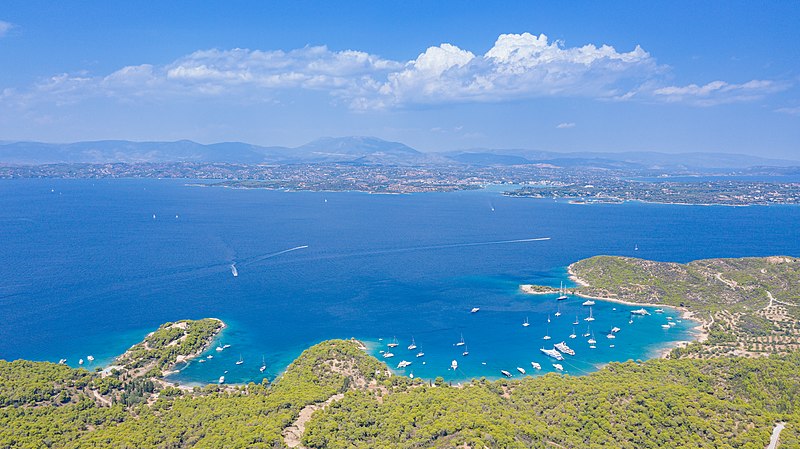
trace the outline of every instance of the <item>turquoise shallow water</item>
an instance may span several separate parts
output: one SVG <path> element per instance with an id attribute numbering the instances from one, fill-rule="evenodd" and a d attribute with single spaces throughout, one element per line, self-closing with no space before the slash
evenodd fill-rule
<path id="1" fill-rule="evenodd" d="M 524 295 L 517 287 L 522 283 L 560 284 L 568 263 L 600 253 L 682 262 L 705 257 L 734 257 L 800 253 L 800 207 L 726 208 L 636 204 L 582 206 L 550 201 L 502 197 L 497 190 L 415 195 L 372 195 L 357 193 L 282 192 L 189 187 L 181 180 L 16 180 L 0 182 L 0 320 L 0 357 L 56 361 L 64 357 L 73 365 L 90 353 L 97 358 L 93 367 L 111 359 L 163 322 L 186 318 L 219 317 L 229 325 L 220 339 L 231 347 L 204 363 L 192 362 L 173 378 L 190 383 L 214 382 L 223 372 L 229 382 L 260 381 L 262 355 L 267 364 L 266 377 L 273 378 L 307 346 L 329 338 L 358 338 L 368 343 L 376 355 L 393 336 L 400 342 L 390 366 L 404 359 L 414 363 L 403 372 L 426 378 L 441 376 L 453 381 L 482 376 L 497 377 L 500 369 L 529 368 L 533 360 L 552 370 L 551 362 L 539 353 L 549 314 L 551 343 L 566 340 L 578 353 L 563 363 L 567 373 L 582 374 L 610 361 L 648 358 L 673 341 L 689 339 L 692 323 L 685 321 L 664 332 L 660 326 L 668 315 L 638 318 L 628 325 L 630 307 L 600 301 L 593 307 L 597 349 L 590 350 L 585 341 L 585 309 L 576 298 L 562 301 L 562 316 L 555 318 L 557 303 L 553 296 Z M 412 336 L 426 356 L 417 360 L 407 348 Z M 605 335 L 612 325 L 621 328 L 611 349 Z M 463 333 L 470 355 L 464 358 L 455 344 Z M 568 339 L 576 313 L 581 321 L 574 342 Z M 546 241 L 508 242 L 548 236 Z M 451 360 L 458 360 L 459 370 L 448 370 Z M 229 266 L 237 264 L 239 277 L 233 277 Z M 532 325 L 520 326 L 526 316 Z"/>

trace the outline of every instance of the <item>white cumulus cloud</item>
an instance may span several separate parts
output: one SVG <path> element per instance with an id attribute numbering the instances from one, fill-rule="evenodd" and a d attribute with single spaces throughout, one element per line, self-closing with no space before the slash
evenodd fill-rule
<path id="1" fill-rule="evenodd" d="M 487 52 L 478 54 L 448 43 L 430 47 L 411 60 L 399 61 L 356 50 L 335 51 L 323 46 L 308 46 L 291 50 L 212 49 L 193 52 L 164 65 L 143 64 L 123 67 L 109 74 L 95 75 L 76 73 L 54 75 L 27 89 L 15 89 L 3 97 L 6 104 L 29 105 L 35 103 L 67 104 L 89 98 L 106 97 L 126 101 L 160 101 L 177 96 L 200 97 L 216 96 L 230 103 L 269 101 L 279 92 L 315 91 L 325 93 L 354 110 L 367 110 L 424 107 L 443 104 L 509 102 L 547 97 L 557 98 L 574 97 L 622 101 L 651 100 L 707 105 L 758 98 L 785 87 L 779 83 L 760 79 L 737 85 L 718 80 L 705 85 L 667 86 L 661 79 L 668 68 L 658 65 L 653 57 L 638 45 L 629 51 L 620 51 L 609 45 L 566 46 L 564 42 L 551 40 L 544 34 L 501 34 Z"/>
<path id="2" fill-rule="evenodd" d="M 362 91 L 354 103 L 366 107 L 384 107 L 455 102 L 495 102 L 549 96 L 570 96 L 611 97 L 621 94 L 620 88 L 628 82 L 642 81 L 657 72 L 658 68 L 652 57 L 638 46 L 630 52 L 621 53 L 608 45 L 567 48 L 559 41 L 550 42 L 546 35 L 535 36 L 529 33 L 500 35 L 490 50 L 480 57 L 449 43 L 429 48 L 414 60 L 408 62 L 403 70 L 389 74 L 386 80 L 373 85 L 374 89 Z"/>
<path id="3" fill-rule="evenodd" d="M 562 122 L 564 123 L 560 123 L 555 127 L 558 129 L 566 129 L 573 128 L 577 125 L 573 122 Z"/>

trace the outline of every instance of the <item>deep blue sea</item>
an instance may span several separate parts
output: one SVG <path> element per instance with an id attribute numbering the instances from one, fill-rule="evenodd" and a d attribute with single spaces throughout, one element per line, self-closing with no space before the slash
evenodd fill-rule
<path id="1" fill-rule="evenodd" d="M 578 353 L 562 363 L 568 374 L 584 374 L 610 361 L 649 358 L 676 341 L 691 339 L 693 322 L 685 320 L 667 331 L 660 328 L 675 311 L 629 320 L 631 307 L 598 301 L 593 308 L 596 349 L 590 349 L 585 337 L 587 309 L 577 297 L 559 302 L 552 296 L 525 295 L 518 290 L 519 283 L 558 284 L 567 280 L 565 269 L 571 262 L 601 253 L 680 262 L 701 258 L 800 254 L 800 207 L 714 207 L 640 204 L 574 205 L 555 201 L 503 197 L 498 190 L 406 195 L 371 195 L 362 193 L 298 192 L 191 187 L 181 180 L 0 180 L 0 359 L 66 360 L 72 366 L 91 353 L 96 359 L 89 369 L 106 364 L 163 322 L 187 318 L 219 317 L 228 324 L 220 342 L 232 346 L 203 363 L 193 362 L 172 378 L 189 383 L 213 382 L 224 373 L 228 382 L 260 381 L 262 377 L 274 378 L 305 348 L 324 339 L 354 337 L 365 341 L 377 357 L 396 336 L 399 343 L 388 362 L 393 369 L 402 359 L 413 364 L 396 372 L 426 378 L 440 376 L 455 382 L 474 377 L 498 377 L 501 368 L 517 375 L 516 366 L 532 374 L 531 362 L 540 362 L 545 373 L 553 370 L 552 363 L 538 349 L 565 340 Z M 612 325 L 622 328 L 613 341 L 605 337 Z M 569 339 L 576 318 L 578 339 Z M 413 336 L 419 350 L 407 350 Z M 232 263 L 237 263 L 238 277 L 232 276 Z M 548 237 L 543 241 L 509 241 Z M 263 358 L 268 370 L 258 373 Z M 463 336 L 466 346 L 454 346 Z M 448 369 L 455 358 L 458 370 Z"/>

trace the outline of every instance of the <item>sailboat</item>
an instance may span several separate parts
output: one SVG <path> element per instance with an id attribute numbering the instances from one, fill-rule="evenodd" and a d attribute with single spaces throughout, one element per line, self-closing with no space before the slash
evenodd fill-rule
<path id="1" fill-rule="evenodd" d="M 524 327 L 528 327 L 530 325 L 528 319 L 528 317 L 526 317 L 522 325 Z"/>
<path id="2" fill-rule="evenodd" d="M 576 333 L 575 332 L 575 328 L 573 325 L 573 329 L 572 332 L 569 336 L 570 339 L 573 339 L 577 337 Z"/>
<path id="3" fill-rule="evenodd" d="M 552 338 L 549 335 L 549 325 L 547 328 L 546 335 L 542 338 L 545 340 L 549 340 Z"/>
<path id="4" fill-rule="evenodd" d="M 461 335 L 461 338 L 459 342 L 454 345 L 456 346 L 461 346 L 465 345 L 465 342 L 463 336 L 463 332 Z"/>
<path id="5" fill-rule="evenodd" d="M 579 320 L 577 314 L 575 320 L 572 324 L 574 325 L 578 325 L 579 324 Z"/>
<path id="6" fill-rule="evenodd" d="M 583 320 L 591 322 L 595 320 L 595 319 L 592 314 L 592 309 L 590 306 L 590 312 L 589 317 L 588 317 Z"/>
<path id="7" fill-rule="evenodd" d="M 236 365 L 240 365 L 244 363 L 243 359 L 240 353 L 240 359 L 236 362 L 235 363 Z"/>
<path id="8" fill-rule="evenodd" d="M 551 321 L 550 317 L 548 314 L 547 323 L 550 323 Z"/>
<path id="9" fill-rule="evenodd" d="M 263 373 L 265 371 L 266 367 L 264 356 L 262 354 L 262 364 L 260 368 L 258 369 Z"/>
<path id="10" fill-rule="evenodd" d="M 589 337 L 591 335 L 590 326 L 591 325 L 587 325 L 587 329 L 586 333 L 582 334 L 583 337 Z"/>
<path id="11" fill-rule="evenodd" d="M 417 344 L 416 346 L 415 341 L 413 337 L 412 338 L 412 342 L 408 347 L 409 350 L 413 350 L 417 349 Z"/>
<path id="12" fill-rule="evenodd" d="M 555 314 L 556 318 L 557 317 L 561 316 L 560 307 L 560 303 L 557 308 L 557 312 Z"/>
<path id="13" fill-rule="evenodd" d="M 392 342 L 387 344 L 388 347 L 393 348 L 399 345 L 398 341 L 397 341 L 396 337 L 393 337 L 393 341 Z"/>
<path id="14" fill-rule="evenodd" d="M 559 290 L 560 294 L 560 296 L 556 299 L 559 300 L 563 300 L 567 299 L 566 290 L 564 289 L 563 282 L 561 282 L 561 285 Z"/>
<path id="15" fill-rule="evenodd" d="M 462 356 L 468 356 L 469 354 L 468 348 L 465 344 L 465 348 L 462 354 Z"/>
<path id="16" fill-rule="evenodd" d="M 590 339 L 586 342 L 589 343 L 591 345 L 595 345 L 596 343 L 596 341 L 594 337 L 594 333 L 592 333 L 592 335 Z"/>

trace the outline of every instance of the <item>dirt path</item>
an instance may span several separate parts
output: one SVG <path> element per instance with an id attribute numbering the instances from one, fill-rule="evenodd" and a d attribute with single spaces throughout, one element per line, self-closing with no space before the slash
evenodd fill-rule
<path id="1" fill-rule="evenodd" d="M 777 449 L 779 442 L 779 437 L 781 432 L 785 426 L 785 422 L 780 422 L 776 424 L 776 425 L 772 433 L 769 445 L 768 444 L 767 449 Z"/>
<path id="2" fill-rule="evenodd" d="M 303 449 L 300 443 L 305 430 L 305 426 L 315 411 L 326 408 L 330 404 L 343 398 L 345 394 L 336 394 L 322 403 L 308 405 L 301 410 L 298 417 L 289 427 L 285 428 L 282 434 L 286 445 L 291 448 L 298 448 Z"/>
<path id="3" fill-rule="evenodd" d="M 800 307 L 800 305 L 785 302 L 774 299 L 773 294 L 772 296 L 771 292 L 768 291 L 766 292 L 770 300 L 770 304 L 766 307 L 771 307 L 773 304 L 773 302 L 778 304 L 795 307 Z"/>

